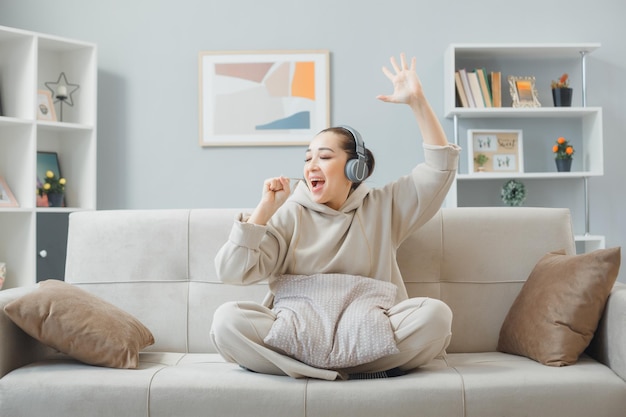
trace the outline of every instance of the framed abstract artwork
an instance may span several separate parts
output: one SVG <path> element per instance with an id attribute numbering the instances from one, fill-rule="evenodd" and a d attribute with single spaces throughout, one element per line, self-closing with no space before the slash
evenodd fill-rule
<path id="1" fill-rule="evenodd" d="M 308 144 L 314 135 L 329 126 L 329 52 L 325 50 L 295 51 L 199 52 L 199 142 L 201 146 L 288 146 Z"/>

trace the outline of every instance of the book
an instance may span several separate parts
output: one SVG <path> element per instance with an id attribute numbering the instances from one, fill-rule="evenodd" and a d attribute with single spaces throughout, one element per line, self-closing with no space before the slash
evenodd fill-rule
<path id="1" fill-rule="evenodd" d="M 485 68 L 479 68 L 475 70 L 478 77 L 481 89 L 483 99 L 486 107 L 492 107 L 492 95 L 487 74 Z"/>
<path id="2" fill-rule="evenodd" d="M 466 69 L 459 69 L 459 72 L 463 86 L 468 102 L 469 107 L 476 107 L 476 105 L 474 101 L 473 95 L 471 92 L 468 76 Z"/>
<path id="3" fill-rule="evenodd" d="M 501 72 L 497 71 L 497 72 L 490 72 L 491 84 L 492 98 L 493 104 L 492 102 L 493 107 L 502 107 L 501 76 Z"/>
<path id="4" fill-rule="evenodd" d="M 462 107 L 469 107 L 469 103 L 467 97 L 461 78 L 459 71 L 455 71 L 455 80 L 456 90 Z"/>
<path id="5" fill-rule="evenodd" d="M 476 71 L 467 72 L 467 76 L 469 81 L 471 93 L 475 103 L 475 107 L 482 108 L 486 107 L 485 102 L 483 98 L 479 80 Z"/>

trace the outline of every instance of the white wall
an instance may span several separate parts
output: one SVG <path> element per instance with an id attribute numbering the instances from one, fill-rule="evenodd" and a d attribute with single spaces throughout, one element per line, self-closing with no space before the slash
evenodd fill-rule
<path id="1" fill-rule="evenodd" d="M 374 97 L 391 89 L 381 70 L 391 56 L 402 51 L 418 56 L 418 69 L 434 109 L 442 115 L 443 52 L 451 42 L 600 42 L 603 46 L 589 57 L 588 105 L 604 107 L 605 177 L 590 179 L 591 211 L 591 233 L 606 234 L 608 246 L 626 245 L 626 200 L 623 181 L 626 176 L 624 158 L 626 154 L 624 98 L 626 94 L 626 55 L 624 51 L 626 4 L 621 0 L 572 1 L 530 0 L 509 5 L 499 0 L 443 1 L 398 0 L 384 4 L 359 0 L 262 0 L 181 0 L 174 2 L 140 0 L 78 1 L 0 0 L 0 24 L 98 43 L 99 50 L 98 175 L 98 208 L 252 207 L 257 203 L 263 178 L 280 174 L 295 176 L 301 172 L 304 148 L 202 148 L 198 146 L 198 52 L 211 50 L 328 49 L 331 53 L 331 124 L 348 123 L 360 130 L 377 159 L 377 168 L 371 182 L 375 187 L 407 172 L 422 156 L 417 128 L 407 108 L 379 102 Z M 452 136 L 452 121 L 441 117 L 445 130 Z M 577 233 L 585 225 L 576 220 Z"/>

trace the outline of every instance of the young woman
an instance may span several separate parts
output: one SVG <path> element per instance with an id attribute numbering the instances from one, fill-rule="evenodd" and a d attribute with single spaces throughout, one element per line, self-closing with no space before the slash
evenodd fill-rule
<path id="1" fill-rule="evenodd" d="M 291 195 L 289 179 L 282 176 L 265 180 L 261 200 L 249 216 L 242 215 L 235 221 L 229 238 L 216 257 L 217 274 L 224 283 L 245 285 L 268 279 L 271 286 L 280 277 L 337 274 L 366 277 L 393 284 L 397 289 L 393 306 L 385 311 L 397 348 L 395 352 L 372 361 L 343 368 L 324 369 L 306 364 L 265 341 L 277 319 L 271 297 L 262 305 L 251 302 L 232 302 L 223 305 L 215 312 L 211 337 L 217 349 L 225 359 L 253 371 L 299 378 L 310 377 L 330 380 L 347 378 L 350 374 L 394 370 L 405 372 L 416 368 L 443 354 L 450 340 L 452 313 L 442 301 L 428 298 L 408 298 L 396 259 L 396 251 L 405 238 L 429 220 L 439 209 L 456 174 L 459 147 L 448 143 L 444 132 L 424 94 L 420 80 L 415 71 L 415 58 L 408 64 L 403 53 L 399 63 L 392 56 L 390 69 L 383 67 L 383 72 L 393 84 L 393 94 L 376 97 L 384 102 L 406 104 L 412 111 L 422 132 L 425 162 L 417 165 L 412 172 L 381 188 L 371 189 L 362 181 L 374 171 L 374 159 L 354 130 L 348 127 L 328 128 L 314 137 L 305 155 L 304 178 Z"/>

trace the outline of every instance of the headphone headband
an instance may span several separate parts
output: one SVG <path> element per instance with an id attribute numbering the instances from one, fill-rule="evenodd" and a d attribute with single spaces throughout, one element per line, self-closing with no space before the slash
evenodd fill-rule
<path id="1" fill-rule="evenodd" d="M 365 146 L 360 133 L 351 127 L 346 125 L 341 125 L 339 127 L 349 132 L 353 138 L 355 142 L 355 149 L 358 157 L 364 161 L 368 160 L 365 151 Z"/>
<path id="2" fill-rule="evenodd" d="M 357 154 L 357 158 L 348 161 L 345 168 L 345 175 L 352 183 L 360 183 L 368 176 L 369 170 L 367 163 L 367 156 L 364 143 L 359 132 L 349 126 L 341 125 L 339 127 L 350 133 L 354 140 L 355 144 L 355 149 Z"/>

